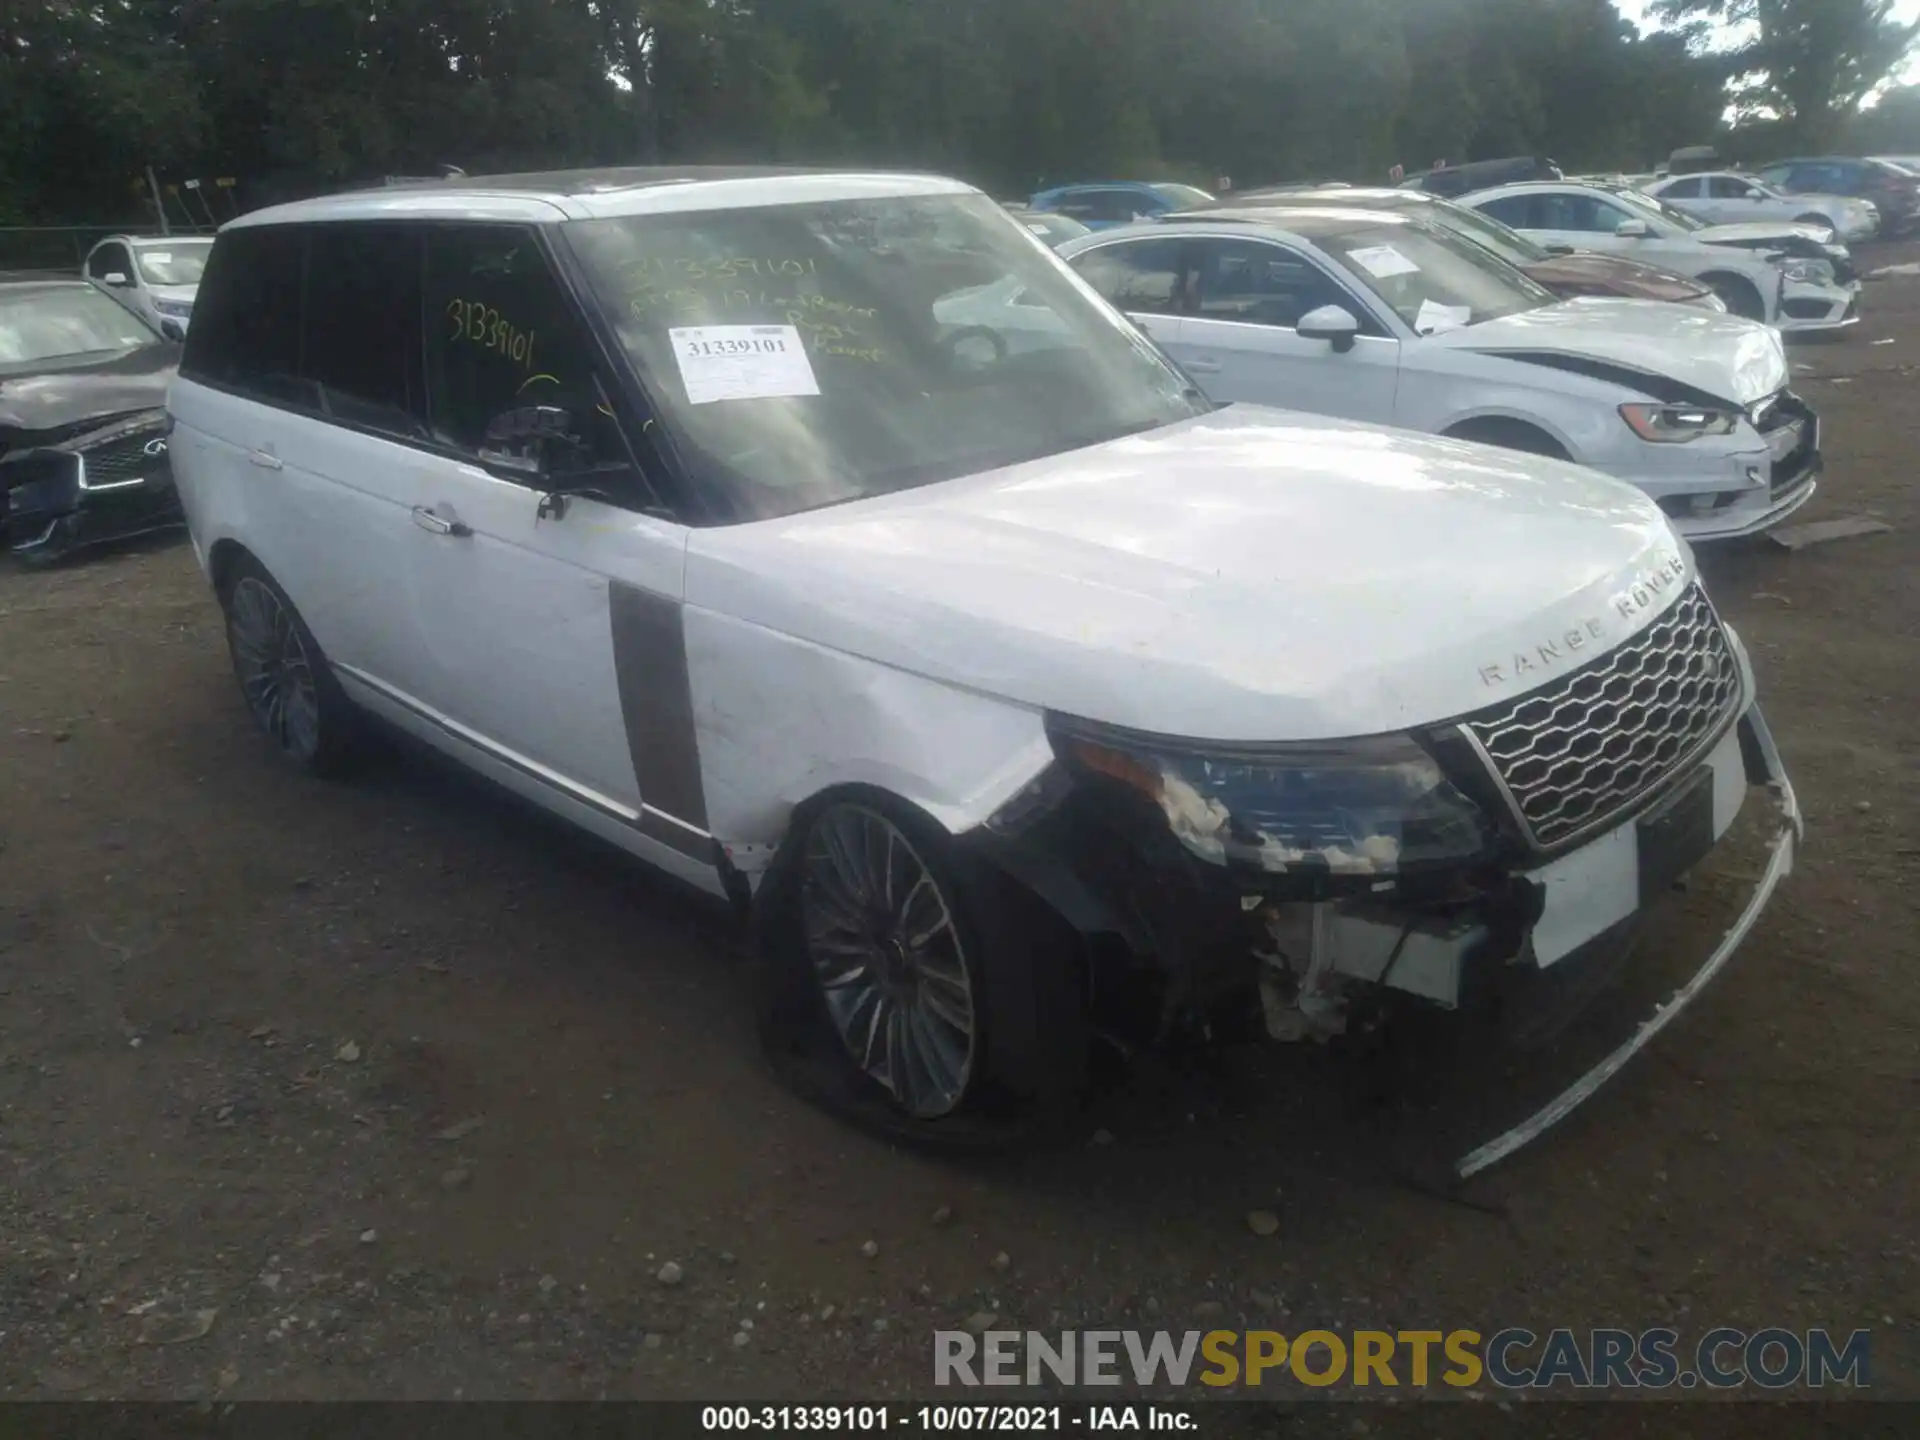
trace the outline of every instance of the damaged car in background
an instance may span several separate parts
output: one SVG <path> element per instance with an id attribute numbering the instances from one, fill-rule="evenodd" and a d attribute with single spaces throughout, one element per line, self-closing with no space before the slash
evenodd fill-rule
<path id="1" fill-rule="evenodd" d="M 1577 250 L 1567 244 L 1541 245 L 1483 212 L 1419 190 L 1330 187 L 1280 187 L 1248 192 L 1206 209 L 1299 208 L 1320 205 L 1403 214 L 1458 233 L 1490 250 L 1562 300 L 1586 296 L 1608 296 L 1694 305 L 1724 313 L 1726 306 L 1709 285 L 1625 256 Z"/>
<path id="2" fill-rule="evenodd" d="M 1590 466 L 1645 490 L 1691 541 L 1721 540 L 1759 533 L 1781 522 L 1813 497 L 1822 465 L 1818 417 L 1788 386 L 1789 369 L 1779 336 L 1769 327 L 1696 307 L 1601 297 L 1560 301 L 1484 246 L 1406 215 L 1322 205 L 1299 209 L 1270 205 L 1198 212 L 1069 242 L 1060 253 L 1107 298 L 1134 316 L 1216 401 L 1280 406 L 1487 443 Z M 1030 335 L 1032 320 L 1009 302 L 1004 329 Z M 992 325 L 982 305 L 966 317 Z"/>
<path id="3" fill-rule="evenodd" d="M 1845 330 L 1860 319 L 1861 283 L 1849 249 L 1828 228 L 1778 222 L 1709 225 L 1627 184 L 1555 182 L 1509 185 L 1468 194 L 1459 201 L 1546 245 L 1558 244 L 1622 254 L 1697 278 L 1713 287 L 1734 315 L 1771 324 L 1785 332 L 1813 334 Z"/>
<path id="4" fill-rule="evenodd" d="M 89 283 L 68 277 L 0 273 L 0 537 L 13 555 L 25 563 L 52 562 L 78 548 L 179 525 L 182 518 L 169 467 L 165 395 L 181 351 L 175 341 Z"/>
<path id="5" fill-rule="evenodd" d="M 339 770 L 371 715 L 750 916 L 758 1023 L 775 1066 L 803 1093 L 896 1137 L 955 1147 L 997 1143 L 1075 1110 L 1098 1038 L 1145 1044 L 1200 1032 L 1229 1010 L 1282 1041 L 1315 1041 L 1403 1005 L 1437 1016 L 1583 968 L 1726 835 L 1744 807 L 1772 806 L 1772 857 L 1736 923 L 1661 1015 L 1539 1113 L 1459 1161 L 1468 1174 L 1536 1135 L 1627 1059 L 1722 967 L 1791 864 L 1799 821 L 1739 639 L 1713 611 L 1686 544 L 1646 496 L 1589 470 L 1507 450 L 1252 406 L 1213 406 L 1166 356 L 983 193 L 933 176 L 689 170 L 482 177 L 255 211 L 222 230 L 170 408 L 193 546 L 223 607 L 242 694 L 272 751 L 309 774 Z M 444 291 L 536 324 L 557 387 L 529 408 L 521 364 L 436 323 Z M 389 409 L 339 419 L 332 391 L 416 354 L 439 383 L 395 388 Z M 952 296 L 1005 291 L 1048 319 L 1017 344 L 980 319 L 941 319 Z M 370 334 L 393 325 L 360 372 L 313 339 Z M 313 247 L 365 258 L 351 291 Z"/>

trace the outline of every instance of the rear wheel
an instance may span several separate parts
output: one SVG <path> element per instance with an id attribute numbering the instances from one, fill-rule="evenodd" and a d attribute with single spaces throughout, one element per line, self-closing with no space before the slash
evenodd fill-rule
<path id="1" fill-rule="evenodd" d="M 252 720 L 283 760 L 312 774 L 336 774 L 353 756 L 359 728 L 358 719 L 312 636 L 285 593 L 250 556 L 236 561 L 221 590 L 230 658 Z"/>
<path id="2" fill-rule="evenodd" d="M 1763 322 L 1766 317 L 1765 303 L 1756 287 L 1744 278 L 1730 275 L 1708 275 L 1701 278 L 1727 306 L 1729 313 L 1741 318 Z"/>
<path id="3" fill-rule="evenodd" d="M 987 1149 L 1032 1140 L 1074 1110 L 1086 1068 L 1086 1026 L 1073 975 L 1071 936 L 1030 896 L 962 851 L 939 826 L 893 796 L 862 788 L 837 793 L 797 816 L 787 843 L 756 900 L 756 1002 L 763 1045 L 782 1077 L 806 1098 L 892 1139 L 936 1149 Z"/>

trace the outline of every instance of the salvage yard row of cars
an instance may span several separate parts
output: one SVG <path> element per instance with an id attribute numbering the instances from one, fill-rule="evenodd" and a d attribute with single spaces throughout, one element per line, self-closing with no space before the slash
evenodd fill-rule
<path id="1" fill-rule="evenodd" d="M 1730 957 L 1791 865 L 1801 823 L 1740 642 L 1701 586 L 1690 541 L 1754 532 L 1806 501 L 1820 468 L 1819 420 L 1790 389 L 1779 327 L 1744 318 L 1706 276 L 1673 278 L 1506 226 L 1479 205 L 1348 190 L 1214 200 L 1174 191 L 1164 212 L 1063 236 L 1042 218 L 1058 193 L 1015 215 L 964 183 L 922 175 L 697 169 L 580 171 L 425 181 L 252 212 L 219 232 L 167 395 L 115 420 L 158 436 L 249 712 L 278 757 L 316 775 L 347 769 L 376 722 L 438 749 L 547 810 L 755 917 L 755 1003 L 768 1054 L 802 1092 L 881 1130 L 933 1144 L 989 1144 L 1070 1110 L 1098 1044 L 1145 1045 L 1241 1015 L 1276 1041 L 1327 1040 L 1438 1009 L 1565 1023 L 1656 900 L 1758 807 L 1771 852 L 1740 912 L 1676 998 L 1557 1100 L 1458 1159 L 1470 1175 L 1549 1127 L 1673 1018 Z M 94 440 L 17 406 L 78 376 L 172 366 L 173 342 L 79 279 L 0 287 L 0 419 L 17 551 L 104 500 Z M 1727 263 L 1793 263 L 1734 243 Z"/>

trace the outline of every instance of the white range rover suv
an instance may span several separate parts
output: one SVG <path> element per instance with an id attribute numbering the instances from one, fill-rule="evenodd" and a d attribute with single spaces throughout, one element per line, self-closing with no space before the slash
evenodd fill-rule
<path id="1" fill-rule="evenodd" d="M 1406 1006 L 1451 1009 L 1490 984 L 1525 989 L 1586 965 L 1727 832 L 1753 784 L 1779 806 L 1770 865 L 1739 918 L 1678 998 L 1684 1003 L 1726 961 L 1791 863 L 1799 820 L 1740 647 L 1696 580 L 1691 553 L 1653 504 L 1626 485 L 1540 457 L 1265 408 L 1212 406 L 1142 335 L 984 194 L 949 179 L 876 174 L 623 170 L 432 181 L 263 210 L 226 225 L 211 255 L 171 405 L 173 462 L 198 557 L 219 597 L 244 701 L 279 754 L 311 772 L 336 770 L 374 716 L 754 917 L 761 1030 L 783 1074 L 816 1098 L 897 1134 L 965 1144 L 1017 1131 L 1076 1095 L 1090 1043 L 1140 1013 L 1161 1022 L 1241 1003 L 1279 1039 L 1323 1037 Z M 1045 347 L 937 318 L 945 297 L 1005 279 L 1055 316 Z M 1548 1126 L 1682 1008 L 1675 1003 L 1544 1111 L 1459 1162 L 1469 1173 Z"/>

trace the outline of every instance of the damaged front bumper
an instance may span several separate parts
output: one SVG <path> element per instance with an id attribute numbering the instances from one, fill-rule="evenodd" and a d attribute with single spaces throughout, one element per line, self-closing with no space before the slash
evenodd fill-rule
<path id="1" fill-rule="evenodd" d="M 1767 792 L 1777 811 L 1768 862 L 1744 909 L 1694 975 L 1635 1029 L 1634 1034 L 1531 1117 L 1466 1154 L 1454 1168 L 1463 1181 L 1508 1157 L 1563 1120 L 1604 1085 L 1677 1016 L 1690 1005 L 1721 970 L 1751 930 L 1781 882 L 1790 873 L 1805 829 L 1795 793 L 1759 707 L 1753 706 L 1741 720 L 1737 737 L 1748 783 Z"/>
<path id="2" fill-rule="evenodd" d="M 1778 808 L 1769 866 L 1742 915 L 1695 974 L 1624 1043 L 1521 1123 L 1470 1151 L 1456 1165 L 1462 1180 L 1505 1158 L 1553 1126 L 1597 1090 L 1701 992 L 1743 940 L 1792 864 L 1802 825 L 1792 789 L 1752 692 L 1745 654 L 1696 590 L 1674 607 L 1642 657 L 1626 646 L 1587 672 L 1600 688 L 1652 673 L 1658 686 L 1683 673 L 1720 688 L 1701 705 L 1721 720 L 1701 726 L 1632 801 L 1589 823 L 1548 829 L 1526 777 L 1536 735 L 1513 739 L 1543 698 L 1560 724 L 1572 696 L 1594 695 L 1596 711 L 1641 703 L 1569 678 L 1567 696 L 1544 691 L 1506 717 L 1480 717 L 1423 736 L 1449 781 L 1443 794 L 1484 808 L 1497 822 L 1482 853 L 1464 856 L 1454 823 L 1407 828 L 1398 840 L 1347 837 L 1306 854 L 1296 839 L 1277 846 L 1238 790 L 1194 794 L 1168 766 L 1151 809 L 1141 803 L 1154 778 L 1108 762 L 1091 772 L 1064 761 L 971 839 L 990 859 L 1047 901 L 1090 942 L 1089 986 L 1098 1029 L 1148 1043 L 1197 1018 L 1211 1035 L 1236 1015 L 1280 1042 L 1314 1041 L 1375 1029 L 1401 1008 L 1497 1014 L 1509 1039 L 1524 1046 L 1565 1028 L 1611 975 L 1607 965 L 1650 906 L 1719 845 L 1757 788 Z M 1603 745 L 1628 732 L 1600 713 L 1592 731 Z M 1149 1003 L 1114 1006 L 1112 996 L 1129 987 L 1150 992 Z M 1212 761 L 1214 776 L 1244 767 L 1238 755 Z M 1388 750 L 1384 765 L 1402 780 L 1412 773 Z M 1339 807 L 1357 792 L 1344 774 Z M 1666 661 L 1689 656 L 1684 673 Z M 1455 859 L 1431 859 L 1452 845 Z"/>
<path id="3" fill-rule="evenodd" d="M 181 524 L 183 516 L 170 468 L 164 414 L 153 410 L 95 428 L 53 444 L 18 447 L 0 459 L 0 530 L 10 551 L 25 558 L 52 557 L 93 544 L 127 538 Z"/>

